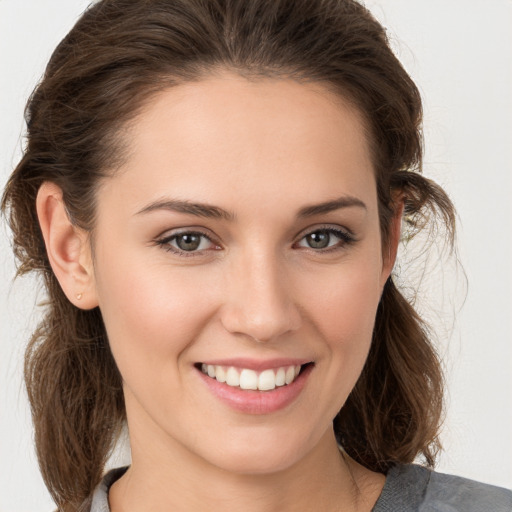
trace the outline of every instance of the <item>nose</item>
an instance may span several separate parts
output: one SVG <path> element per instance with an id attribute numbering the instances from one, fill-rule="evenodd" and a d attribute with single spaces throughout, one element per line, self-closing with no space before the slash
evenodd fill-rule
<path id="1" fill-rule="evenodd" d="M 232 267 L 227 277 L 226 295 L 221 312 L 221 320 L 225 329 L 231 333 L 244 336 L 259 342 L 270 342 L 297 330 L 301 323 L 301 315 L 293 293 L 293 280 L 275 255 L 258 253 L 242 258 Z"/>

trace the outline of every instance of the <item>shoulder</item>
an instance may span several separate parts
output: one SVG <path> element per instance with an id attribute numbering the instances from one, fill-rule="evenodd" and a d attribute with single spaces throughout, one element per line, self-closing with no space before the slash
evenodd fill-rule
<path id="1" fill-rule="evenodd" d="M 455 476 L 432 472 L 426 495 L 425 506 L 421 512 L 450 511 L 480 512 L 478 511 L 508 512 L 512 512 L 512 491 L 472 480 Z"/>
<path id="2" fill-rule="evenodd" d="M 389 471 L 383 491 L 373 511 L 376 512 L 491 512 L 512 512 L 512 491 L 460 477 L 435 472 L 418 465 L 399 465 Z"/>

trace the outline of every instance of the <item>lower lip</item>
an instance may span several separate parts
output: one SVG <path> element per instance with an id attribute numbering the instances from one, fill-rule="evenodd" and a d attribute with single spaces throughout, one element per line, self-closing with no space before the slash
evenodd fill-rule
<path id="1" fill-rule="evenodd" d="M 311 364 L 306 367 L 292 383 L 284 386 L 277 387 L 273 390 L 268 391 L 246 390 L 236 387 L 229 386 L 225 383 L 221 383 L 198 370 L 198 372 L 203 381 L 214 395 L 233 409 L 248 414 L 260 415 L 275 412 L 285 408 L 298 398 L 314 366 Z"/>

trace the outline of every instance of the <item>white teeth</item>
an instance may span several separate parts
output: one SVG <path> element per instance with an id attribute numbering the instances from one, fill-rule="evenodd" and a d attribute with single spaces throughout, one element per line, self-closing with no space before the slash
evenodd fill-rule
<path id="1" fill-rule="evenodd" d="M 243 369 L 240 374 L 240 388 L 248 390 L 254 390 L 258 389 L 258 377 L 255 371 L 248 369 Z"/>
<path id="2" fill-rule="evenodd" d="M 226 382 L 226 373 L 225 369 L 221 366 L 216 366 L 216 373 L 215 377 L 217 380 L 218 381 L 222 383 Z"/>
<path id="3" fill-rule="evenodd" d="M 286 370 L 282 367 L 277 370 L 275 380 L 275 385 L 277 386 L 281 386 L 285 385 L 286 381 L 285 382 Z"/>
<path id="4" fill-rule="evenodd" d="M 258 374 L 256 371 L 249 369 L 238 369 L 234 367 L 226 367 L 218 365 L 202 364 L 200 370 L 211 378 L 215 378 L 218 382 L 225 383 L 232 387 L 239 387 L 245 390 L 252 390 L 269 391 L 282 386 L 291 384 L 299 374 L 301 369 L 300 365 L 281 367 L 274 369 L 267 369 Z"/>
<path id="5" fill-rule="evenodd" d="M 226 376 L 226 382 L 229 386 L 238 387 L 240 384 L 240 374 L 235 368 L 231 367 L 227 369 Z"/>
<path id="6" fill-rule="evenodd" d="M 273 390 L 276 386 L 276 376 L 273 370 L 269 369 L 264 371 L 259 375 L 258 380 L 258 389 L 262 391 Z"/>

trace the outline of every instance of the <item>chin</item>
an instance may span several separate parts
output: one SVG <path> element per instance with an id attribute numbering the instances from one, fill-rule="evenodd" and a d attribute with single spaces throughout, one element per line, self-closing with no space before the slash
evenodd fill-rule
<path id="1" fill-rule="evenodd" d="M 280 436 L 274 436 L 269 432 L 265 435 L 256 435 L 243 439 L 236 439 L 234 435 L 230 441 L 221 445 L 222 449 L 208 457 L 209 461 L 214 465 L 228 472 L 243 475 L 264 475 L 284 471 L 294 466 L 310 449 L 309 443 L 296 436 L 287 435 L 285 439 Z"/>
<path id="2" fill-rule="evenodd" d="M 281 472 L 286 470 L 293 466 L 298 460 L 297 454 L 285 453 L 278 453 L 270 454 L 238 453 L 230 457 L 224 456 L 218 462 L 217 466 L 232 474 L 245 475 L 266 475 Z"/>

